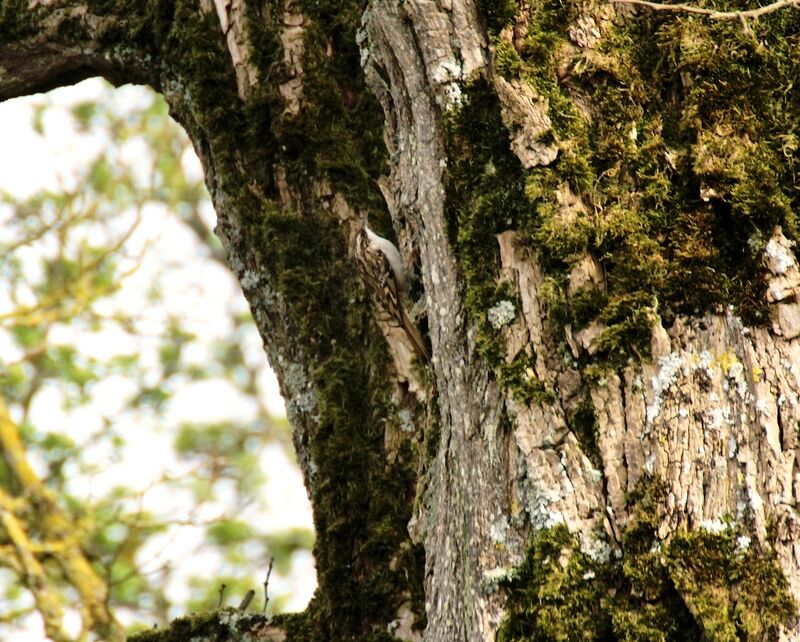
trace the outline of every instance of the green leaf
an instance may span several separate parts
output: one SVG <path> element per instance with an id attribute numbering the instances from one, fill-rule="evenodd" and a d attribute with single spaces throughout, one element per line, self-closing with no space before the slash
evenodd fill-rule
<path id="1" fill-rule="evenodd" d="M 215 523 L 208 528 L 207 533 L 209 539 L 212 544 L 223 547 L 228 546 L 245 543 L 255 537 L 255 533 L 252 527 L 244 522 L 236 520 L 224 520 Z"/>

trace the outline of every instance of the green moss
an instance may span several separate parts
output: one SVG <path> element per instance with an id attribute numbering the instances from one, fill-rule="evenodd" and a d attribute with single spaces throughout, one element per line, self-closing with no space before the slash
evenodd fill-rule
<path id="1" fill-rule="evenodd" d="M 359 287 L 335 222 L 323 217 L 274 210 L 266 213 L 260 222 L 257 246 L 265 248 L 262 259 L 287 303 L 308 362 L 316 365 L 309 375 L 318 394 L 317 429 L 306 445 L 316 468 L 312 498 L 317 536 L 315 548 L 319 590 L 304 616 L 289 620 L 291 640 L 373 639 L 373 626 L 379 623 L 383 631 L 403 599 L 421 595 L 423 556 L 410 550 L 406 531 L 415 492 L 417 455 L 409 443 L 404 444 L 394 462 L 387 464 L 384 448 L 385 423 L 394 413 L 383 372 L 388 363 L 382 338 L 370 321 L 368 302 Z M 348 306 L 340 306 L 342 300 L 357 302 Z"/>
<path id="2" fill-rule="evenodd" d="M 578 540 L 562 525 L 536 533 L 523 563 L 504 584 L 507 596 L 507 615 L 497 635 L 498 642 L 516 642 L 540 640 L 630 640 L 654 642 L 703 641 L 757 641 L 776 638 L 778 626 L 792 626 L 797 618 L 797 609 L 786 580 L 772 554 L 741 538 L 733 526 L 715 534 L 704 530 L 679 531 L 664 543 L 657 538 L 666 493 L 663 485 L 654 480 L 644 480 L 629 499 L 636 509 L 623 535 L 620 557 L 596 561 L 580 550 Z"/>
<path id="3" fill-rule="evenodd" d="M 425 559 L 409 544 L 406 529 L 416 485 L 416 453 L 405 443 L 393 463 L 387 463 L 384 448 L 385 425 L 395 414 L 385 376 L 388 360 L 383 339 L 371 321 L 370 308 L 345 249 L 339 223 L 324 210 L 314 211 L 313 180 L 328 181 L 380 227 L 386 224 L 387 213 L 375 180 L 383 169 L 382 112 L 363 85 L 355 36 L 364 3 L 303 2 L 301 8 L 305 14 L 304 107 L 298 116 L 285 115 L 278 91 L 281 55 L 274 30 L 254 30 L 255 20 L 250 27 L 266 82 L 244 111 L 246 159 L 265 193 L 270 193 L 273 162 L 285 168 L 289 184 L 297 191 L 303 211 L 281 211 L 263 201 L 250 208 L 251 190 L 241 185 L 235 192 L 245 206 L 239 206 L 270 285 L 285 301 L 296 345 L 305 352 L 301 361 L 311 365 L 309 387 L 316 392 L 315 429 L 306 446 L 316 471 L 312 499 L 317 537 L 315 544 L 319 589 L 305 613 L 286 620 L 291 640 L 387 640 L 386 627 L 402 601 L 412 599 L 415 612 L 425 612 L 420 599 Z M 278 19 L 275 12 L 260 17 Z"/>
<path id="4" fill-rule="evenodd" d="M 383 113 L 377 101 L 364 84 L 356 38 L 366 1 L 344 2 L 305 0 L 299 6 L 309 20 L 305 23 L 304 86 L 304 106 L 299 116 L 282 118 L 272 124 L 282 147 L 281 161 L 297 184 L 308 184 L 308 176 L 326 176 L 336 188 L 347 196 L 351 204 L 386 217 L 386 206 L 376 182 L 377 178 L 386 171 L 386 150 L 383 140 Z"/>
<path id="5" fill-rule="evenodd" d="M 743 549 L 738 546 L 735 529 L 728 529 L 716 535 L 702 530 L 680 533 L 671 541 L 666 553 L 666 565 L 678 591 L 701 628 L 706 639 L 720 642 L 727 641 L 776 639 L 779 625 L 789 625 L 796 620 L 797 606 L 792 599 L 786 580 L 773 556 L 769 552 L 760 553 L 755 545 Z"/>
<path id="6" fill-rule="evenodd" d="M 522 62 L 513 45 L 500 37 L 496 37 L 493 41 L 493 51 L 494 55 L 493 59 L 495 71 L 500 75 L 506 78 L 511 78 L 519 76 L 523 69 Z"/>
<path id="7" fill-rule="evenodd" d="M 26 0 L 0 0 L 0 44 L 12 42 L 19 42 L 36 35 L 39 31 L 38 21 L 43 17 L 44 13 L 41 7 L 32 10 Z"/>
<path id="8" fill-rule="evenodd" d="M 500 31 L 504 27 L 512 22 L 518 10 L 519 6 L 518 0 L 477 0 L 477 4 L 479 9 L 480 14 L 484 17 L 488 30 L 495 33 Z"/>
<path id="9" fill-rule="evenodd" d="M 546 384 L 538 379 L 534 371 L 535 359 L 533 355 L 522 352 L 510 363 L 503 363 L 498 367 L 499 381 L 504 390 L 509 391 L 518 400 L 526 404 L 533 402 L 547 404 L 555 403 L 557 398 L 553 390 L 549 389 Z"/>
<path id="10" fill-rule="evenodd" d="M 128 637 L 129 642 L 184 642 L 192 640 L 244 639 L 249 635 L 255 635 L 267 620 L 264 616 L 244 613 L 230 608 L 221 610 L 174 619 L 167 628 L 147 631 Z"/>
<path id="11" fill-rule="evenodd" d="M 492 365 L 498 366 L 504 361 L 505 349 L 501 336 L 490 324 L 487 317 L 488 310 L 500 300 L 516 300 L 508 285 L 497 282 L 499 257 L 496 236 L 503 231 L 516 228 L 528 213 L 529 207 L 524 195 L 524 179 L 519 162 L 509 151 L 508 134 L 502 122 L 496 97 L 485 81 L 480 80 L 469 86 L 463 106 L 456 112 L 451 112 L 445 123 L 448 153 L 448 164 L 445 175 L 445 184 L 447 192 L 446 215 L 451 236 L 455 243 L 460 266 L 467 284 L 466 306 L 479 331 L 479 347 Z"/>
<path id="12" fill-rule="evenodd" d="M 617 365 L 649 355 L 651 323 L 660 317 L 669 320 L 675 313 L 702 314 L 729 305 L 751 325 L 768 321 L 761 256 L 764 241 L 778 224 L 792 241 L 799 239 L 795 212 L 800 208 L 800 185 L 795 179 L 800 169 L 800 109 L 794 81 L 800 71 L 800 17 L 794 12 L 776 12 L 746 31 L 736 24 L 710 21 L 698 16 L 653 14 L 605 31 L 593 46 L 574 54 L 566 29 L 578 14 L 593 10 L 574 0 L 539 0 L 531 4 L 527 35 L 513 45 L 494 37 L 495 71 L 504 77 L 525 79 L 547 102 L 560 155 L 551 165 L 524 170 L 513 160 L 492 91 L 479 82 L 467 87 L 464 107 L 447 120 L 449 220 L 467 283 L 468 309 L 481 330 L 481 345 L 495 367 L 501 354 L 481 316 L 492 303 L 499 262 L 493 236 L 505 229 L 516 229 L 531 243 L 553 284 L 564 289 L 570 269 L 588 253 L 600 261 L 606 277 L 604 291 L 554 295 L 550 318 L 557 329 L 567 323 L 578 329 L 596 320 L 603 329 L 595 358 L 583 361 Z M 513 8 L 497 4 L 496 31 L 513 20 Z M 559 196 L 568 189 L 580 198 L 569 208 Z M 579 92 L 589 109 L 577 111 L 573 97 Z"/>
<path id="13" fill-rule="evenodd" d="M 574 538 L 563 524 L 540 532 L 534 538 L 522 565 L 516 569 L 510 578 L 501 583 L 508 597 L 506 619 L 496 635 L 497 642 L 530 642 L 594 640 L 609 639 L 610 623 L 603 609 L 603 583 L 597 577 L 598 566 L 578 549 Z"/>
<path id="14" fill-rule="evenodd" d="M 602 460 L 597 441 L 598 431 L 598 426 L 593 404 L 587 390 L 583 398 L 569 414 L 568 419 L 568 426 L 577 439 L 583 452 L 598 470 L 603 470 Z"/>
<path id="15" fill-rule="evenodd" d="M 425 612 L 421 599 L 424 558 L 409 542 L 406 529 L 416 488 L 417 453 L 411 443 L 404 443 L 392 463 L 387 463 L 383 440 L 387 422 L 397 421 L 385 375 L 389 363 L 384 340 L 371 320 L 370 307 L 347 254 L 339 221 L 316 200 L 314 185 L 325 180 L 344 193 L 354 208 L 369 214 L 378 227 L 388 227 L 388 215 L 375 180 L 384 168 L 383 115 L 376 101 L 364 87 L 355 35 L 365 2 L 301 2 L 305 18 L 304 107 L 298 117 L 285 113 L 278 86 L 288 78 L 280 43 L 282 3 L 247 3 L 245 23 L 260 81 L 245 101 L 239 96 L 229 54 L 214 11 L 205 15 L 190 1 L 138 3 L 90 0 L 90 10 L 119 18 L 97 38 L 116 55 L 140 57 L 160 72 L 153 84 L 166 92 L 172 115 L 187 128 L 206 165 L 213 168 L 209 188 L 218 205 L 239 216 L 239 241 L 256 250 L 250 257 L 272 292 L 285 304 L 284 317 L 270 320 L 292 336 L 283 363 L 302 363 L 308 391 L 313 391 L 314 417 L 304 447 L 313 461 L 318 590 L 305 614 L 288 619 L 293 640 L 385 640 L 387 626 L 401 603 L 411 600 L 415 613 Z M 276 202 L 275 166 L 285 169 L 296 209 L 278 210 Z M 262 314 L 276 313 L 256 300 Z"/>

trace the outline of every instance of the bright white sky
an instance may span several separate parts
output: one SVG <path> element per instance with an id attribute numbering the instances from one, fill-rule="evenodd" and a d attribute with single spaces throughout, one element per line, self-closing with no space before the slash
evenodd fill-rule
<path id="1" fill-rule="evenodd" d="M 155 240 L 155 245 L 124 291 L 124 300 L 108 303 L 143 311 L 144 324 L 151 313 L 155 324 L 170 314 L 180 315 L 189 331 L 212 338 L 231 331 L 224 308 L 244 309 L 246 304 L 231 274 L 198 252 L 196 239 L 172 217 L 167 217 L 156 206 L 143 211 L 143 220 L 130 242 L 135 249 Z M 66 110 L 48 110 L 42 137 L 30 127 L 34 104 L 43 102 L 42 95 L 0 103 L 0 188 L 24 199 L 42 189 L 75 188 L 80 168 L 96 157 L 107 146 L 102 132 L 78 134 Z M 144 490 L 166 470 L 174 473 L 176 464 L 170 454 L 169 438 L 156 425 L 143 427 L 141 423 L 119 427 L 128 434 L 136 434 L 122 462 L 108 462 L 108 453 L 91 451 L 91 436 L 103 414 L 115 415 L 114 404 L 125 398 L 124 381 L 106 381 L 98 385 L 96 406 L 81 413 L 67 413 L 61 409 L 58 390 L 50 390 L 41 395 L 33 409 L 34 424 L 60 428 L 79 443 L 87 439 L 87 456 L 105 469 L 91 478 L 76 478 L 71 488 L 77 493 L 90 494 L 94 483 L 106 487 L 118 483 Z M 265 491 L 271 508 L 269 515 L 241 514 L 240 518 L 269 524 L 276 530 L 294 526 L 311 528 L 311 512 L 298 470 L 279 446 L 269 449 L 261 465 L 270 478 Z M 232 385 L 220 379 L 186 387 L 171 400 L 162 419 L 166 426 L 193 420 L 207 421 L 246 418 L 254 413 Z M 153 354 L 147 336 L 132 338 L 126 335 L 81 335 L 66 327 L 56 339 L 78 345 L 80 352 L 94 352 L 106 359 L 109 354 L 139 351 L 142 355 Z M 153 559 L 171 559 L 178 565 L 191 562 L 194 573 L 201 564 L 213 572 L 215 560 L 199 558 L 194 549 L 201 532 L 188 527 L 174 530 L 153 545 Z M 315 586 L 313 563 L 310 555 L 298 556 L 290 577 L 272 579 L 275 592 L 292 594 L 290 609 L 303 609 Z M 67 105 L 103 97 L 110 91 L 105 82 L 95 79 L 49 93 L 47 100 L 55 105 Z M 168 262 L 170 267 L 164 309 L 149 310 L 145 291 Z M 145 496 L 147 507 L 162 512 L 185 511 L 185 499 L 151 489 Z M 284 409 L 274 374 L 265 366 L 260 385 L 271 412 L 283 415 Z M 148 105 L 149 97 L 143 88 L 127 86 L 113 91 L 113 101 L 121 106 Z M 38 623 L 34 622 L 15 637 L 6 637 L 6 642 L 34 642 L 46 640 Z M 253 360 L 266 363 L 260 339 L 255 331 L 247 339 Z M 192 152 L 181 159 L 186 171 L 193 176 L 201 176 L 200 163 Z M 119 152 L 133 160 L 148 152 L 133 145 Z M 0 337 L 0 363 L 16 357 Z M 188 589 L 179 583 L 168 588 L 175 599 L 183 596 Z M 254 589 L 263 579 L 263 569 L 254 569 Z M 0 311 L 9 304 L 0 284 Z M 213 222 L 214 213 L 209 204 L 204 213 Z M 2 236 L 3 211 L 0 203 L 0 240 Z M 189 355 L 201 363 L 207 354 Z"/>

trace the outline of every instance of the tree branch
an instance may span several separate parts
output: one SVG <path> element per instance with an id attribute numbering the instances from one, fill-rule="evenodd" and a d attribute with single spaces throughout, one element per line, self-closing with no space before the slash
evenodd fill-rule
<path id="1" fill-rule="evenodd" d="M 89 77 L 102 76 L 116 85 L 130 82 L 155 85 L 157 81 L 154 71 L 157 65 L 147 64 L 147 55 L 129 50 L 124 54 L 109 48 L 101 43 L 100 36 L 114 26 L 118 17 L 91 15 L 84 4 L 65 2 L 59 6 L 44 8 L 30 8 L 12 7 L 4 14 L 0 14 L 0 101 L 32 93 L 48 91 L 57 87 L 76 83 Z"/>
<path id="2" fill-rule="evenodd" d="M 28 537 L 27 528 L 13 513 L 14 501 L 0 487 L 0 526 L 13 547 L 19 566 L 22 570 L 22 583 L 30 590 L 42 619 L 47 635 L 56 642 L 69 642 L 70 637 L 62 627 L 63 612 L 60 605 L 59 597 L 45 571 L 33 552 L 34 544 Z"/>
<path id="3" fill-rule="evenodd" d="M 124 630 L 107 607 L 107 587 L 99 577 L 80 547 L 80 542 L 76 536 L 77 528 L 70 516 L 61 509 L 53 492 L 44 485 L 28 461 L 24 445 L 20 437 L 19 428 L 11 418 L 3 401 L 0 397 L 0 450 L 10 469 L 22 486 L 32 505 L 37 506 L 35 529 L 43 539 L 64 542 L 64 547 L 58 556 L 58 562 L 64 574 L 79 596 L 84 627 L 98 633 L 102 639 L 112 642 L 125 640 Z M 28 574 L 38 578 L 33 561 L 37 561 L 34 555 L 34 544 L 28 541 L 28 535 L 25 529 L 16 519 L 13 512 L 13 499 L 0 494 L 0 527 L 5 530 L 18 552 L 25 551 L 27 558 L 20 557 L 20 562 Z M 37 579 L 30 585 L 36 587 L 41 586 L 41 581 Z"/>
<path id="4" fill-rule="evenodd" d="M 771 13 L 790 6 L 800 6 L 800 0 L 779 0 L 770 4 L 752 10 L 736 11 L 722 11 L 698 7 L 685 4 L 663 4 L 646 0 L 609 0 L 614 3 L 643 6 L 656 11 L 664 11 L 676 13 L 685 13 L 703 15 L 716 20 L 729 20 L 754 18 Z"/>

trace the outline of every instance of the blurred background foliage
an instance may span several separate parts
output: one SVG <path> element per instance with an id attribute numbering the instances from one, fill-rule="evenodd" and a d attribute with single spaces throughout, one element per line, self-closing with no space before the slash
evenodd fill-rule
<path id="1" fill-rule="evenodd" d="M 220 584 L 227 584 L 225 604 L 235 605 L 248 588 L 259 588 L 272 556 L 276 562 L 270 585 L 270 612 L 302 607 L 313 584 L 309 514 L 292 457 L 287 422 L 273 402 L 277 394 L 252 319 L 213 231 L 214 216 L 197 161 L 183 132 L 169 117 L 163 100 L 143 88 L 104 88 L 83 101 L 72 96 L 65 106 L 39 95 L 32 104 L 32 128 L 44 137 L 53 128 L 73 130 L 77 146 L 92 159 L 53 187 L 24 198 L 0 192 L 0 597 L 0 638 L 7 640 L 37 629 L 53 640 L 115 639 L 187 612 L 217 608 Z M 261 608 L 262 594 L 250 608 Z"/>

